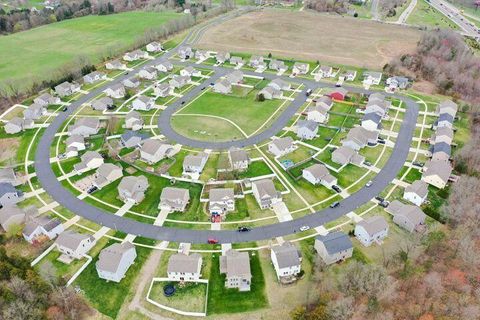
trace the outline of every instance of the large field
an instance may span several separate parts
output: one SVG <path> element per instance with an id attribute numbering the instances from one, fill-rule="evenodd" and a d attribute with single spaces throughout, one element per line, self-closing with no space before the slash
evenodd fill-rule
<path id="1" fill-rule="evenodd" d="M 213 27 L 200 39 L 198 46 L 203 48 L 228 50 L 234 52 L 253 52 L 263 54 L 271 53 L 277 56 L 300 59 L 313 60 L 378 69 L 382 68 L 393 57 L 403 53 L 413 51 L 422 32 L 410 28 L 339 16 L 332 16 L 309 12 L 296 12 L 284 10 L 265 10 L 260 12 L 253 12 L 228 21 Z"/>
<path id="2" fill-rule="evenodd" d="M 126 48 L 134 43 L 137 38 L 143 35 L 144 31 L 149 28 L 156 27 L 179 16 L 179 14 L 172 12 L 129 12 L 105 16 L 89 16 L 60 22 L 40 27 L 27 31 L 0 37 L 0 81 L 7 79 L 28 79 L 41 77 L 61 66 L 72 61 L 79 56 L 89 56 L 93 62 L 98 62 L 99 56 L 110 48 Z"/>

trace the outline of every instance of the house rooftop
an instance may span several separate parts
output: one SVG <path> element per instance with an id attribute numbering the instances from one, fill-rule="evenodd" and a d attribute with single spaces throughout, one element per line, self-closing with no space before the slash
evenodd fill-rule
<path id="1" fill-rule="evenodd" d="M 278 264 L 279 268 L 287 268 L 297 266 L 301 264 L 301 256 L 299 250 L 291 242 L 285 242 L 281 245 L 272 247 L 271 249 L 276 257 Z"/>
<path id="2" fill-rule="evenodd" d="M 408 193 L 414 193 L 421 197 L 422 198 L 426 197 L 428 194 L 428 186 L 424 181 L 420 180 L 417 180 L 405 188 L 405 192 Z"/>
<path id="3" fill-rule="evenodd" d="M 195 253 L 190 255 L 186 255 L 181 253 L 178 253 L 170 256 L 168 263 L 167 270 L 168 273 L 199 273 L 201 266 L 199 267 L 200 262 L 202 258 L 200 254 Z"/>
<path id="4" fill-rule="evenodd" d="M 99 259 L 96 263 L 97 269 L 104 271 L 115 273 L 118 269 L 123 258 L 124 254 L 130 250 L 135 248 L 133 244 L 129 242 L 125 242 L 121 243 L 115 243 L 110 246 L 105 248 L 101 251 L 99 255 Z"/>
<path id="5" fill-rule="evenodd" d="M 371 236 L 383 230 L 388 228 L 388 224 L 384 217 L 380 216 L 374 216 L 367 219 L 361 221 L 356 225 L 359 225 L 363 227 L 370 236 Z"/>
<path id="6" fill-rule="evenodd" d="M 352 248 L 353 248 L 352 242 L 346 233 L 336 231 L 338 232 L 327 233 L 329 234 L 323 236 L 321 235 L 316 237 L 317 240 L 323 243 L 329 255 L 335 254 Z"/>

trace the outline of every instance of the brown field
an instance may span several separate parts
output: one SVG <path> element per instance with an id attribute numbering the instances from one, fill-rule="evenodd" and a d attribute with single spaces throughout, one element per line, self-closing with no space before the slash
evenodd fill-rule
<path id="1" fill-rule="evenodd" d="M 225 22 L 209 29 L 199 40 L 197 47 L 208 49 L 227 50 L 231 52 L 249 52 L 261 54 L 271 53 L 278 57 L 302 59 L 314 61 L 318 60 L 326 62 L 347 65 L 376 69 L 382 68 L 391 58 L 413 50 L 421 35 L 421 31 L 410 28 L 345 17 L 328 15 L 305 11 L 297 12 L 282 10 L 265 10 L 247 14 Z"/>

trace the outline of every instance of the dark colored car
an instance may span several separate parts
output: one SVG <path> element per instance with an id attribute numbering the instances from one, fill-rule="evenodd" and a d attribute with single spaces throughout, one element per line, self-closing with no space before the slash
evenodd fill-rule
<path id="1" fill-rule="evenodd" d="M 68 109 L 66 106 L 61 110 L 64 112 L 66 112 Z"/>
<path id="2" fill-rule="evenodd" d="M 238 232 L 247 232 L 251 230 L 250 228 L 243 226 L 242 227 L 238 227 Z"/>
<path id="3" fill-rule="evenodd" d="M 332 189 L 338 193 L 341 193 L 342 191 L 340 187 L 336 185 L 334 185 L 333 184 Z"/>
<path id="4" fill-rule="evenodd" d="M 375 199 L 380 202 L 386 201 L 385 200 L 385 199 L 379 196 L 376 196 Z"/>
<path id="5" fill-rule="evenodd" d="M 383 201 L 379 203 L 379 207 L 380 206 L 384 208 L 387 208 L 389 206 L 390 202 L 388 201 Z"/>

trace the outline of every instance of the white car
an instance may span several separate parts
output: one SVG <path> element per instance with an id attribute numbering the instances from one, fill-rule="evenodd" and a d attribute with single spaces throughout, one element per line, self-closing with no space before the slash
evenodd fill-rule
<path id="1" fill-rule="evenodd" d="M 306 226 L 302 226 L 300 229 L 300 231 L 303 231 L 301 232 L 309 230 L 310 228 L 311 227 L 304 225 Z"/>
<path id="2" fill-rule="evenodd" d="M 368 187 L 370 187 L 373 183 L 371 180 L 367 182 L 365 186 Z"/>

